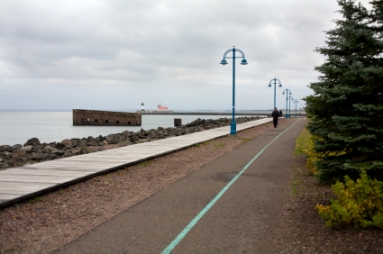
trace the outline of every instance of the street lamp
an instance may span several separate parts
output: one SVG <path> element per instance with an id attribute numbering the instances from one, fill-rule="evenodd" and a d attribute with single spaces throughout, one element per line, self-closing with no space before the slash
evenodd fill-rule
<path id="1" fill-rule="evenodd" d="M 282 85 L 280 81 L 281 80 L 279 80 L 275 78 L 273 79 L 269 82 L 269 83 L 268 87 L 272 87 L 272 81 L 274 81 L 274 108 L 276 108 L 276 86 L 278 80 L 279 86 L 280 87 L 282 87 Z"/>
<path id="2" fill-rule="evenodd" d="M 291 117 L 291 101 L 294 100 L 292 96 L 291 95 L 290 93 L 289 100 L 289 117 Z"/>
<path id="3" fill-rule="evenodd" d="M 230 134 L 232 135 L 236 135 L 236 130 L 235 111 L 235 58 L 242 58 L 241 65 L 246 65 L 248 64 L 245 58 L 245 56 L 242 50 L 234 48 L 236 47 L 234 45 L 233 48 L 228 50 L 224 53 L 223 58 L 220 64 L 224 65 L 228 64 L 226 60 L 226 58 L 230 59 L 231 58 L 233 59 L 233 83 L 232 87 L 233 85 L 232 109 L 232 114 L 231 129 Z M 232 57 L 229 57 L 225 56 L 230 52 L 234 52 L 233 53 Z M 238 51 L 241 55 L 240 57 L 236 57 L 235 53 Z"/>
<path id="4" fill-rule="evenodd" d="M 291 97 L 291 90 L 287 89 L 286 88 L 283 92 L 283 96 L 284 95 L 286 91 L 286 111 L 285 118 L 290 118 L 289 111 L 288 112 L 288 108 L 289 94 Z"/>
<path id="5" fill-rule="evenodd" d="M 296 98 L 296 101 L 295 99 L 293 103 L 295 103 L 295 117 L 297 117 L 297 105 L 299 102 Z"/>

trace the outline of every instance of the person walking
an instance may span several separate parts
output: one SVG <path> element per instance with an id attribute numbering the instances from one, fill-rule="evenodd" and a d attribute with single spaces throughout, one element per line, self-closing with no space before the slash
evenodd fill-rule
<path id="1" fill-rule="evenodd" d="M 277 128 L 278 122 L 278 118 L 280 115 L 278 110 L 276 109 L 278 108 L 274 108 L 274 110 L 271 114 L 271 115 L 273 118 L 274 129 L 275 128 Z"/>

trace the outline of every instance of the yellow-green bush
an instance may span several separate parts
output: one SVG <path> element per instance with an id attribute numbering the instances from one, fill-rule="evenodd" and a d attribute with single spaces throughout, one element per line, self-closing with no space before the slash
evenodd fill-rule
<path id="1" fill-rule="evenodd" d="M 319 210 L 319 215 L 326 220 L 326 225 L 331 227 L 344 225 L 348 225 L 358 227 L 374 227 L 383 228 L 383 182 L 375 180 L 369 179 L 365 171 L 362 171 L 360 178 L 354 181 L 347 176 L 345 178 L 345 183 L 338 182 L 331 187 L 337 196 L 337 199 L 331 199 L 331 203 L 330 206 L 324 206 L 319 204 L 315 207 Z"/>
<path id="2" fill-rule="evenodd" d="M 314 150 L 314 141 L 315 137 L 313 136 L 311 136 L 309 140 L 307 149 L 304 150 L 304 152 L 307 156 L 306 168 L 314 175 L 318 172 L 315 166 L 315 162 L 317 159 L 317 155 Z"/>

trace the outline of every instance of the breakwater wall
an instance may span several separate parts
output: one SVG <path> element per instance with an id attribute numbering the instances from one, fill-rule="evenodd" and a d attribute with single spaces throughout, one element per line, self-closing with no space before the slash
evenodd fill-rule
<path id="1" fill-rule="evenodd" d="M 184 112 L 164 111 L 140 111 L 142 115 L 202 115 L 200 116 L 207 115 L 221 115 L 226 116 L 224 115 L 231 116 L 233 112 L 226 111 L 228 112 L 212 112 L 208 111 L 204 112 Z M 258 116 L 267 117 L 271 115 L 272 110 L 268 111 L 243 111 L 235 112 L 236 116 Z M 306 116 L 306 112 L 301 110 L 296 112 L 292 110 L 291 111 L 291 115 L 294 116 L 297 114 L 297 116 Z"/>
<path id="2" fill-rule="evenodd" d="M 46 161 L 94 152 L 146 142 L 161 139 L 183 135 L 187 134 L 230 125 L 231 118 L 209 119 L 201 119 L 199 118 L 194 121 L 187 124 L 176 127 L 166 128 L 158 127 L 157 129 L 145 130 L 142 129 L 136 132 L 128 131 L 124 131 L 120 133 L 106 135 L 108 136 L 89 137 L 80 139 L 76 138 L 62 140 L 61 142 L 42 143 L 36 138 L 29 139 L 25 144 L 7 145 L 0 146 L 0 169 L 15 167 Z M 255 115 L 251 117 L 240 117 L 236 118 L 236 123 L 242 123 L 259 119 L 261 118 Z"/>

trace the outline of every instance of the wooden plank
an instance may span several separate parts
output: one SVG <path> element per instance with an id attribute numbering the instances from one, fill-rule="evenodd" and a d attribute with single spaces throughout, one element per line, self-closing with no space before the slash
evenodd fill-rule
<path id="1" fill-rule="evenodd" d="M 37 170 L 39 169 L 33 170 L 25 170 L 21 168 L 16 169 L 12 169 L 12 168 L 5 171 L 0 171 L 0 180 L 2 175 L 17 175 L 34 176 L 32 175 L 41 176 L 49 175 L 64 176 L 74 176 L 81 177 L 89 174 L 89 172 L 73 171 L 62 171 L 50 170 L 52 171 L 46 170 Z"/>
<path id="2" fill-rule="evenodd" d="M 78 178 L 80 177 L 74 176 L 60 176 L 56 175 L 34 176 L 30 175 L 26 176 L 16 175 L 2 175 L 1 177 L 1 181 L 0 183 L 7 182 L 22 182 L 29 183 L 27 182 L 42 183 L 53 183 L 58 184 L 67 182 Z"/>
<path id="3" fill-rule="evenodd" d="M 57 184 L 47 183 L 41 183 L 27 182 L 29 183 L 21 182 L 6 182 L 0 181 L 0 192 L 8 191 L 27 192 L 33 192 L 47 188 L 49 188 L 54 186 Z"/>
<path id="4" fill-rule="evenodd" d="M 23 197 L 24 193 L 16 194 L 0 193 L 0 204 L 6 202 L 6 201 L 21 197 L 22 195 Z"/>

